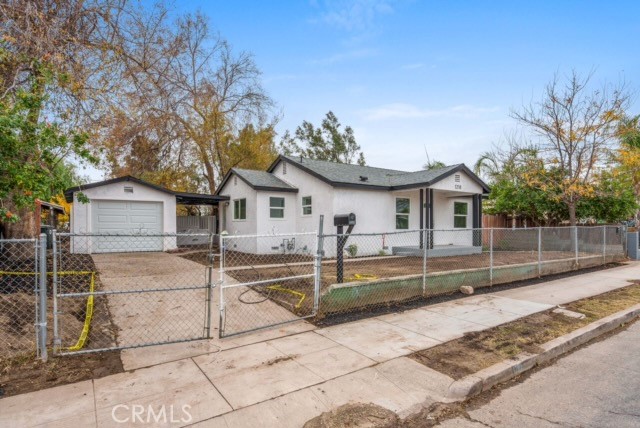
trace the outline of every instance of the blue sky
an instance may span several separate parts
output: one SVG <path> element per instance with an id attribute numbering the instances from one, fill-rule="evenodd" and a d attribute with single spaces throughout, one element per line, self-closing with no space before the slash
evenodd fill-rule
<path id="1" fill-rule="evenodd" d="M 471 166 L 479 155 L 515 126 L 509 111 L 539 98 L 544 86 L 556 72 L 563 74 L 575 69 L 582 74 L 595 69 L 593 83 L 625 81 L 636 91 L 640 86 L 640 1 L 482 1 L 334 0 L 292 1 L 204 0 L 179 3 L 179 11 L 201 11 L 210 17 L 211 23 L 236 49 L 250 51 L 263 74 L 264 86 L 283 113 L 277 131 L 292 130 L 304 120 L 319 124 L 325 113 L 331 109 L 343 124 L 351 125 L 370 165 L 407 170 L 419 170 L 426 160 L 425 146 L 431 158 L 450 164 L 463 162 Z M 640 113 L 640 104 L 635 96 L 632 113 Z"/>

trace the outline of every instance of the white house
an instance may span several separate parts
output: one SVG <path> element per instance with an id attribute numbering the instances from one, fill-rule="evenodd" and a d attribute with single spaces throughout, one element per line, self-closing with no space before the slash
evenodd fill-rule
<path id="1" fill-rule="evenodd" d="M 324 215 L 324 233 L 335 233 L 333 215 L 355 213 L 357 221 L 353 234 L 390 233 L 377 251 L 388 249 L 395 253 L 419 250 L 423 246 L 446 253 L 466 254 L 481 251 L 482 195 L 488 193 L 489 187 L 465 165 L 460 164 L 437 169 L 408 172 L 365 166 L 344 164 L 298 157 L 281 156 L 265 171 L 261 171 L 233 168 L 224 178 L 216 192 L 217 196 L 230 198 L 228 202 L 221 203 L 219 209 L 219 229 L 231 235 L 266 235 L 309 232 L 318 230 L 320 215 Z M 262 252 L 280 251 L 273 245 L 263 248 L 247 247 L 242 250 Z M 358 239 L 362 241 L 361 250 L 375 246 L 355 236 L 349 242 Z M 414 230 L 433 229 L 426 238 Z"/>
<path id="2" fill-rule="evenodd" d="M 176 234 L 176 205 L 215 205 L 228 199 L 220 196 L 176 192 L 130 176 L 123 176 L 117 178 L 70 188 L 65 191 L 66 202 L 73 203 L 70 221 L 70 231 L 76 235 L 92 234 L 101 236 L 87 237 L 77 237 L 73 240 L 75 252 L 93 253 L 98 252 L 156 251 L 161 251 L 175 248 L 179 243 L 175 237 L 169 238 L 158 235 Z M 109 237 L 105 235 L 149 235 L 146 239 L 129 240 L 118 237 Z M 88 202 L 80 202 L 80 192 L 87 198 Z"/>

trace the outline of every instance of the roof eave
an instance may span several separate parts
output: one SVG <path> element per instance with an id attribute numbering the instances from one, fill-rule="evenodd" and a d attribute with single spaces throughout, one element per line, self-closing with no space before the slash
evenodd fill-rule
<path id="1" fill-rule="evenodd" d="M 270 186 L 255 186 L 254 189 L 258 191 L 266 191 L 279 192 L 298 193 L 299 190 L 296 188 L 285 188 Z"/>

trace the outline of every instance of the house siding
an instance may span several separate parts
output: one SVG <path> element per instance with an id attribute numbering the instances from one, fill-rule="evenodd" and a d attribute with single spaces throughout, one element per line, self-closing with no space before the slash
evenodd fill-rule
<path id="1" fill-rule="evenodd" d="M 320 215 L 324 215 L 325 219 L 324 224 L 325 232 L 330 231 L 333 224 L 333 201 L 335 190 L 332 186 L 300 169 L 294 164 L 287 162 L 287 173 L 283 174 L 283 162 L 279 162 L 272 173 L 277 177 L 298 189 L 298 193 L 294 194 L 295 200 L 293 215 L 295 219 L 296 231 L 301 233 L 308 232 L 314 232 L 318 230 Z M 302 211 L 302 198 L 305 196 L 312 196 L 312 215 L 308 216 L 303 216 Z"/>
<path id="2" fill-rule="evenodd" d="M 483 188 L 474 180 L 461 170 L 460 172 L 455 173 L 448 176 L 430 186 L 431 189 L 438 190 L 451 191 L 468 193 L 481 194 L 483 193 Z M 460 176 L 460 181 L 456 183 L 455 178 L 456 174 Z"/>
<path id="3" fill-rule="evenodd" d="M 228 204 L 222 202 L 219 206 L 220 217 L 219 222 L 219 231 L 232 235 L 255 235 L 257 230 L 257 192 L 243 181 L 240 177 L 232 174 L 226 184 L 218 193 L 221 195 L 230 197 Z M 231 244 L 233 248 L 228 248 L 232 250 L 247 252 L 256 252 L 256 244 L 255 240 L 245 239 L 247 240 L 234 240 Z M 234 200 L 246 198 L 246 220 L 234 220 Z"/>

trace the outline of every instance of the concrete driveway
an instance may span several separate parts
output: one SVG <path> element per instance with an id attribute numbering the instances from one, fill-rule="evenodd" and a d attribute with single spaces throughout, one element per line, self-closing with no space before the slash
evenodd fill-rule
<path id="1" fill-rule="evenodd" d="M 132 346 L 175 341 L 182 341 L 205 338 L 207 270 L 205 266 L 173 254 L 157 252 L 142 252 L 138 253 L 119 253 L 97 254 L 92 256 L 98 272 L 102 290 L 126 293 L 107 295 L 108 305 L 112 319 L 118 330 L 117 342 L 119 346 Z M 256 292 L 241 286 L 225 290 L 226 328 L 230 331 L 248 330 L 297 319 L 292 313 L 269 300 L 254 304 L 244 304 L 237 298 L 241 292 L 248 291 L 242 300 L 254 302 L 263 300 Z M 154 349 L 149 351 L 132 349 L 123 353 L 123 362 L 126 369 L 146 366 L 232 346 L 237 342 L 226 340 L 224 346 L 219 339 L 219 314 L 220 288 L 215 287 L 212 294 L 211 317 L 211 340 L 204 340 L 191 344 L 180 343 L 166 351 L 169 355 L 159 356 Z M 284 334 L 312 329 L 310 324 L 300 321 L 298 326 L 288 326 L 267 335 L 271 338 Z M 219 280 L 219 272 L 213 269 L 213 283 Z M 232 277 L 226 277 L 227 284 L 235 283 Z M 246 339 L 240 339 L 241 344 L 246 344 Z M 177 356 L 172 354 L 173 350 L 179 351 Z"/>

